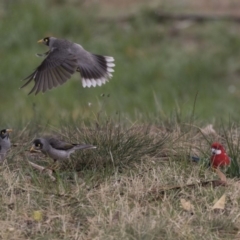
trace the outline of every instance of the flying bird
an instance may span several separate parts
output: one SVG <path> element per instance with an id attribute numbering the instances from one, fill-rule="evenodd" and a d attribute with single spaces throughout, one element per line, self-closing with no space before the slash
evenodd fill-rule
<path id="1" fill-rule="evenodd" d="M 0 162 L 2 162 L 5 158 L 7 153 L 11 146 L 10 138 L 9 137 L 9 133 L 12 132 L 12 129 L 4 129 L 0 131 Z"/>
<path id="2" fill-rule="evenodd" d="M 38 54 L 36 56 L 45 57 L 42 63 L 36 68 L 34 72 L 24 79 L 24 80 L 28 81 L 20 88 L 24 87 L 34 80 L 34 85 L 29 94 L 33 93 L 37 94 L 40 92 L 44 92 L 58 86 L 63 84 L 76 72 L 80 72 L 83 87 L 92 87 L 100 86 L 104 84 L 111 78 L 114 71 L 113 67 L 115 66 L 114 62 L 114 58 L 110 56 L 104 56 L 96 54 L 91 53 L 85 50 L 82 46 L 78 44 L 64 39 L 60 39 L 53 37 L 46 37 L 38 41 L 38 43 L 43 43 L 49 47 L 49 51 L 43 54 Z"/>
<path id="3" fill-rule="evenodd" d="M 227 154 L 223 146 L 219 143 L 216 142 L 211 145 L 211 150 L 212 154 L 210 160 L 210 165 L 214 168 L 216 168 L 230 165 L 231 161 L 230 157 Z"/>
<path id="4" fill-rule="evenodd" d="M 30 150 L 31 152 L 35 150 L 40 151 L 47 156 L 48 156 L 54 160 L 54 161 L 68 159 L 72 153 L 73 153 L 77 150 L 86 149 L 93 149 L 97 147 L 92 145 L 78 144 L 73 144 L 62 141 L 52 137 L 40 137 L 42 138 L 38 138 L 33 141 L 33 144 Z"/>

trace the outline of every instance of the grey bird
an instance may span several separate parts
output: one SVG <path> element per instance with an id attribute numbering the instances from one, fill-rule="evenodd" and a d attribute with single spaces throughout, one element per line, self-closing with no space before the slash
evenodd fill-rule
<path id="1" fill-rule="evenodd" d="M 33 79 L 35 83 L 32 89 L 29 93 L 30 94 L 34 92 L 36 96 L 39 92 L 44 92 L 58 86 L 63 84 L 76 72 L 80 72 L 83 87 L 92 87 L 100 86 L 105 83 L 111 78 L 114 71 L 113 67 L 115 66 L 114 62 L 114 58 L 110 56 L 104 56 L 91 53 L 85 50 L 82 46 L 78 44 L 64 39 L 60 39 L 53 37 L 45 37 L 37 42 L 42 43 L 49 47 L 49 51 L 43 54 L 37 54 L 37 56 L 46 56 L 40 66 L 38 66 L 34 72 L 24 79 L 28 81 L 20 88 L 27 86 Z"/>
<path id="2" fill-rule="evenodd" d="M 48 156 L 54 160 L 54 161 L 68 159 L 72 153 L 73 153 L 77 150 L 84 149 L 92 149 L 96 148 L 96 147 L 92 145 L 78 144 L 73 144 L 62 141 L 52 137 L 41 137 L 43 138 L 38 138 L 33 141 L 33 144 L 30 150 L 31 152 L 34 151 L 40 151 L 47 156 Z"/>
<path id="3" fill-rule="evenodd" d="M 0 162 L 2 162 L 5 158 L 7 153 L 11 146 L 10 138 L 9 137 L 9 133 L 12 132 L 12 129 L 4 129 L 0 131 Z"/>

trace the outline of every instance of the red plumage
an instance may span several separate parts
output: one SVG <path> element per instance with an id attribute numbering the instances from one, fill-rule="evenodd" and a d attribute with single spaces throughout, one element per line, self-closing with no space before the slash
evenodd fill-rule
<path id="1" fill-rule="evenodd" d="M 216 168 L 224 166 L 228 166 L 229 165 L 231 161 L 226 152 L 223 146 L 219 143 L 216 142 L 211 145 L 212 155 L 210 159 L 210 163 L 213 168 Z"/>

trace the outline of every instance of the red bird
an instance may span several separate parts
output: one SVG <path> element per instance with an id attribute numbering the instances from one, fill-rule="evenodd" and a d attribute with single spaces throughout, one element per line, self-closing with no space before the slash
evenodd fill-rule
<path id="1" fill-rule="evenodd" d="M 226 153 L 226 152 L 223 146 L 219 143 L 216 142 L 211 145 L 211 147 L 212 155 L 210 159 L 210 163 L 213 168 L 217 168 L 219 167 L 226 166 L 230 165 L 231 160 L 230 159 Z"/>

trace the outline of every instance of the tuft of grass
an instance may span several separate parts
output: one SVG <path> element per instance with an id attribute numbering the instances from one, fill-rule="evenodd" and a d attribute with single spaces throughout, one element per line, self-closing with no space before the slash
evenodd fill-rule
<path id="1" fill-rule="evenodd" d="M 234 177 L 239 178 L 240 176 L 240 166 L 239 162 L 240 144 L 239 133 L 239 129 L 235 123 L 231 123 L 233 124 L 229 124 L 229 126 L 227 130 L 224 126 L 223 129 L 223 137 L 225 140 L 228 148 L 228 152 L 231 159 L 231 164 L 227 171 L 228 176 L 232 178 Z"/>

